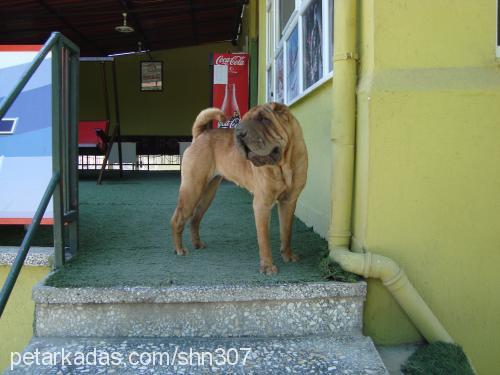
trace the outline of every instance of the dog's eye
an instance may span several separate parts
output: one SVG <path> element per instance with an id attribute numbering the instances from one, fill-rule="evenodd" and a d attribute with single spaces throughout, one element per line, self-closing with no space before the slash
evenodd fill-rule
<path id="1" fill-rule="evenodd" d="M 268 118 L 264 117 L 262 117 L 258 120 L 265 125 L 269 125 L 271 122 Z"/>

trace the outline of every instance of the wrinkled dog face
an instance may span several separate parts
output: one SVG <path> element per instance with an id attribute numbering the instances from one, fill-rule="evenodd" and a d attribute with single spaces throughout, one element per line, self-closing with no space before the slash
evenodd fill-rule
<path id="1" fill-rule="evenodd" d="M 239 151 L 257 167 L 265 165 L 276 165 L 281 159 L 288 140 L 287 128 L 288 124 L 288 110 L 286 106 L 274 103 L 254 107 L 250 111 L 246 113 L 242 120 L 235 129 L 235 143 Z"/>

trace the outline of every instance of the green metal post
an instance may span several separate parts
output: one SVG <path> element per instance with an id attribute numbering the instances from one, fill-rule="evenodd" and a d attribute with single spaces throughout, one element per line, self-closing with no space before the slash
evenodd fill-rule
<path id="1" fill-rule="evenodd" d="M 73 51 L 70 56 L 69 95 L 70 95 L 69 110 L 70 153 L 69 171 L 70 177 L 70 209 L 75 212 L 76 217 L 69 224 L 69 239 L 71 252 L 74 256 L 78 252 L 79 224 L 79 215 L 78 176 L 78 122 L 79 116 L 78 112 L 79 98 L 79 52 Z"/>
<path id="2" fill-rule="evenodd" d="M 61 42 L 59 39 L 52 50 L 52 149 L 53 173 L 59 172 L 64 173 L 61 163 L 62 156 L 61 141 L 61 72 Z M 64 263 L 64 228 L 63 191 L 62 184 L 65 178 L 61 176 L 57 185 L 54 190 L 53 199 L 53 222 L 54 244 L 54 268 L 60 268 Z"/>

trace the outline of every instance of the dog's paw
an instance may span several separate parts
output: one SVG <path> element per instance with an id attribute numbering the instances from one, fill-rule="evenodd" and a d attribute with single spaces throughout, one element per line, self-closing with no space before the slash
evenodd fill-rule
<path id="1" fill-rule="evenodd" d="M 278 271 L 277 267 L 273 264 L 272 263 L 270 264 L 265 264 L 260 266 L 260 273 L 267 275 L 272 275 L 277 273 Z"/>
<path id="2" fill-rule="evenodd" d="M 198 240 L 200 241 L 195 241 L 192 243 L 194 248 L 197 249 L 205 249 L 207 247 L 206 243 L 202 242 L 204 241 Z"/>
<path id="3" fill-rule="evenodd" d="M 298 261 L 300 257 L 297 255 L 291 252 L 282 252 L 281 254 L 282 258 L 285 263 L 290 262 L 294 262 Z"/>
<path id="4" fill-rule="evenodd" d="M 181 255 L 183 256 L 188 254 L 188 250 L 184 248 L 179 248 L 181 249 L 176 249 L 174 250 L 174 254 Z"/>

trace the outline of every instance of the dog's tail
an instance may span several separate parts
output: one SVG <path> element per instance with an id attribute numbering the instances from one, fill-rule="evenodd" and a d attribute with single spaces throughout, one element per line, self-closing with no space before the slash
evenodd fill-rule
<path id="1" fill-rule="evenodd" d="M 207 129 L 211 128 L 212 122 L 214 120 L 225 122 L 226 120 L 224 113 L 220 109 L 216 108 L 207 108 L 199 113 L 193 125 L 192 129 L 193 143 L 197 137 Z"/>

